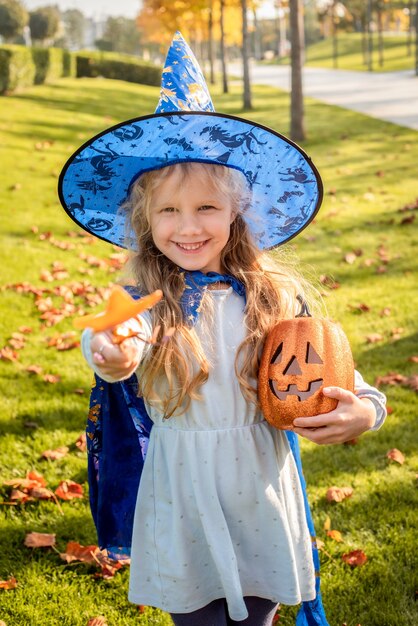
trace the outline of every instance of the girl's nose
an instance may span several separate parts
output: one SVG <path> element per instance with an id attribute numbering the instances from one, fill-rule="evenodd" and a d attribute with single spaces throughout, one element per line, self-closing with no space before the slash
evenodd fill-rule
<path id="1" fill-rule="evenodd" d="M 177 230 L 179 234 L 184 235 L 194 235 L 200 233 L 202 229 L 200 223 L 199 216 L 192 214 L 181 213 L 179 216 L 177 224 Z"/>

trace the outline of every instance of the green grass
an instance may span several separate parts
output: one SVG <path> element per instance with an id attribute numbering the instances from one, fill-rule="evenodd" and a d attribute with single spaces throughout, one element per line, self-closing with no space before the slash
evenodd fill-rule
<path id="1" fill-rule="evenodd" d="M 417 353 L 416 306 L 413 297 L 417 236 L 415 224 L 400 225 L 402 219 L 417 212 L 397 212 L 416 199 L 417 132 L 310 100 L 305 103 L 309 138 L 304 146 L 322 172 L 325 185 L 324 204 L 316 220 L 292 245 L 301 258 L 301 267 L 316 283 L 322 274 L 330 275 L 342 285 L 325 298 L 330 317 L 340 320 L 350 339 L 358 368 L 369 382 L 391 370 L 410 375 L 415 365 L 407 359 Z M 304 465 L 318 536 L 326 542 L 322 558 L 322 586 L 330 626 L 413 626 L 418 620 L 414 599 L 416 587 L 416 481 L 417 452 L 413 421 L 417 411 L 416 395 L 405 387 L 385 387 L 393 411 L 381 432 L 364 435 L 356 446 L 322 446 L 303 444 Z M 158 89 L 113 81 L 68 79 L 0 100 L 2 252 L 0 286 L 26 281 L 40 287 L 89 279 L 94 285 L 108 285 L 116 276 L 100 268 L 90 276 L 79 272 L 89 267 L 79 254 L 108 258 L 111 248 L 101 241 L 88 244 L 66 233 L 77 230 L 58 204 L 56 189 L 58 172 L 72 151 L 91 135 L 116 122 L 155 110 Z M 72 329 L 70 317 L 52 328 L 43 328 L 32 296 L 4 286 L 0 293 L 3 314 L 0 324 L 0 348 L 22 324 L 34 328 L 16 363 L 0 361 L 2 409 L 0 416 L 0 481 L 23 476 L 29 468 L 42 472 L 53 489 L 65 478 L 86 484 L 86 461 L 73 445 L 84 426 L 91 375 L 78 350 L 60 352 L 46 346 L 45 338 Z M 86 499 L 61 504 L 64 515 L 50 502 L 29 503 L 24 507 L 0 506 L 0 581 L 16 576 L 18 588 L 0 592 L 0 618 L 9 626 L 84 626 L 92 616 L 105 615 L 110 626 L 137 624 L 171 624 L 167 616 L 151 608 L 141 615 L 127 600 L 128 571 L 119 572 L 112 581 L 94 580 L 87 565 L 65 565 L 56 552 L 45 550 L 30 551 L 22 545 L 26 531 L 56 532 L 58 551 L 63 551 L 68 540 L 94 544 L 95 534 Z M 254 109 L 248 117 L 286 133 L 289 126 L 289 95 L 267 87 L 254 89 Z M 214 89 L 217 110 L 243 116 L 239 91 L 223 97 Z M 43 283 L 38 276 L 55 261 L 60 261 L 71 275 L 66 280 Z M 332 485 L 354 487 L 353 498 L 336 505 L 326 502 L 325 491 Z M 369 560 L 362 568 L 351 569 L 340 560 L 342 553 L 363 548 Z M 60 374 L 63 380 L 53 386 L 24 371 L 34 363 L 43 367 L 45 373 Z M 70 444 L 71 452 L 60 461 L 39 460 L 44 449 Z M 73 250 L 61 250 L 31 231 L 34 224 L 57 240 L 75 244 Z M 405 465 L 391 464 L 385 457 L 387 450 L 397 447 L 406 455 Z M 323 525 L 329 515 L 332 528 L 342 532 L 344 544 L 326 538 Z M 379 273 L 378 247 L 383 245 L 387 252 L 386 272 Z M 280 624 L 293 624 L 294 609 L 284 608 Z M 374 331 L 383 334 L 384 341 L 367 345 L 365 337 Z M 343 256 L 354 249 L 363 251 L 351 265 L 345 262 Z M 348 306 L 367 303 L 371 311 L 359 314 Z M 399 338 L 390 338 L 393 328 L 403 328 Z M 8 490 L 0 488 L 0 501 L 8 499 Z M 391 308 L 390 316 L 379 316 L 384 306 Z M 78 387 L 85 390 L 84 397 L 73 393 Z"/>
<path id="2" fill-rule="evenodd" d="M 407 48 L 407 36 L 383 34 L 383 64 L 380 64 L 377 33 L 373 34 L 373 46 L 372 63 L 373 71 L 384 72 L 406 70 L 411 70 L 415 68 L 415 56 L 414 41 L 412 41 L 409 55 Z M 362 35 L 358 33 L 339 33 L 337 39 L 337 69 L 364 71 L 369 70 L 367 60 L 365 61 L 362 49 Z M 327 38 L 307 47 L 306 54 L 306 66 L 313 67 L 334 68 L 333 51 L 333 38 Z M 280 64 L 286 64 L 290 62 L 289 57 L 285 57 L 280 60 Z"/>

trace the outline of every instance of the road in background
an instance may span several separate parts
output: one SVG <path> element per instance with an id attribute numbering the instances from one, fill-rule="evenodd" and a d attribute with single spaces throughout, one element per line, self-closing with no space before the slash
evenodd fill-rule
<path id="1" fill-rule="evenodd" d="M 303 83 L 304 95 L 320 100 L 328 104 L 336 105 L 353 110 L 380 119 L 418 130 L 418 78 L 412 70 L 382 73 L 361 72 L 305 67 L 303 71 Z M 263 84 L 290 91 L 290 67 L 277 65 L 263 65 L 251 64 L 251 80 L 253 84 Z M 234 76 L 242 76 L 241 64 L 233 63 L 227 68 Z"/>

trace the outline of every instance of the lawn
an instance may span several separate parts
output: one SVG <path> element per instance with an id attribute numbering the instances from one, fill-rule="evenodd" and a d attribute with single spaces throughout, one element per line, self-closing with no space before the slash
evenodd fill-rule
<path id="1" fill-rule="evenodd" d="M 408 50 L 406 36 L 383 34 L 383 63 L 380 62 L 377 33 L 373 33 L 373 40 L 372 65 L 373 71 L 384 72 L 406 70 L 411 70 L 415 68 L 415 52 L 413 39 Z M 369 70 L 368 65 L 364 58 L 362 47 L 362 35 L 358 33 L 340 33 L 337 37 L 337 69 L 364 71 Z M 306 47 L 306 65 L 312 67 L 334 68 L 333 47 L 333 38 L 327 38 Z M 290 58 L 286 57 L 280 60 L 280 64 L 288 64 Z"/>
<path id="2" fill-rule="evenodd" d="M 128 572 L 126 567 L 108 580 L 91 576 L 98 569 L 81 563 L 66 563 L 59 557 L 70 540 L 85 545 L 96 543 L 88 506 L 85 455 L 75 444 L 84 427 L 91 374 L 77 349 L 70 349 L 77 337 L 61 335 L 72 331 L 72 317 L 102 301 L 103 288 L 115 280 L 121 252 L 104 243 L 83 236 L 59 206 L 56 190 L 58 173 L 68 156 L 87 138 L 114 123 L 155 110 L 158 89 L 109 80 L 67 79 L 48 86 L 38 86 L 0 101 L 0 141 L 3 149 L 0 174 L 3 262 L 0 269 L 1 345 L 14 360 L 0 360 L 2 408 L 0 423 L 0 582 L 15 577 L 17 588 L 0 591 L 0 618 L 8 626 L 85 626 L 89 619 L 102 614 L 112 626 L 140 624 L 169 626 L 170 618 L 151 607 L 141 612 L 127 601 Z M 299 255 L 301 268 L 322 290 L 329 315 L 341 322 L 351 342 L 357 367 L 370 383 L 391 372 L 399 373 L 398 384 L 380 386 L 387 394 L 391 413 L 382 431 L 363 435 L 355 445 L 317 446 L 303 441 L 304 465 L 318 536 L 323 542 L 321 553 L 323 598 L 331 626 L 412 626 L 418 623 L 416 604 L 417 451 L 414 424 L 418 404 L 411 383 L 417 357 L 416 301 L 416 233 L 418 137 L 416 132 L 307 99 L 306 110 L 309 137 L 304 147 L 322 172 L 325 186 L 324 204 L 316 220 L 293 243 L 289 252 Z M 267 87 L 254 89 L 254 112 L 243 114 L 239 89 L 226 96 L 213 89 L 217 110 L 242 115 L 286 133 L 289 127 L 289 95 Z M 85 497 L 67 501 L 44 500 L 10 506 L 10 489 L 2 482 L 23 477 L 29 469 L 41 473 L 53 491 L 65 479 L 83 485 Z M 24 546 L 26 532 L 56 533 L 56 549 L 31 549 Z M 339 503 L 328 502 L 325 496 L 328 487 L 352 487 L 353 497 Z M 363 566 L 352 568 L 341 559 L 342 554 L 361 549 L 369 559 Z M 59 460 L 41 458 L 42 452 L 67 445 L 69 452 Z M 280 624 L 293 625 L 295 609 L 283 607 Z M 406 457 L 403 465 L 387 458 L 386 453 L 396 447 Z M 341 542 L 327 535 L 327 529 L 341 532 Z M 33 364 L 43 369 L 36 374 L 26 371 Z"/>

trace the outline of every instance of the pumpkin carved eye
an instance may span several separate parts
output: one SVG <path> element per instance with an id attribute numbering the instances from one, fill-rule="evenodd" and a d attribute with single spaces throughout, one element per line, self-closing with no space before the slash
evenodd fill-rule
<path id="1" fill-rule="evenodd" d="M 323 378 L 308 379 L 306 373 L 304 377 L 305 364 L 310 365 L 323 365 L 323 361 L 313 346 L 311 342 L 307 342 L 305 351 L 292 355 L 288 361 L 282 372 L 282 377 L 289 376 L 296 376 L 301 377 L 302 390 L 297 384 L 291 383 L 286 383 L 284 378 L 282 383 L 285 387 L 279 388 L 278 379 L 274 378 L 269 380 L 269 386 L 274 395 L 280 400 L 286 400 L 287 397 L 293 395 L 297 397 L 299 401 L 305 400 L 318 391 L 322 384 Z M 272 365 L 277 365 L 281 363 L 283 358 L 283 342 L 281 342 L 274 353 L 271 362 Z"/>

